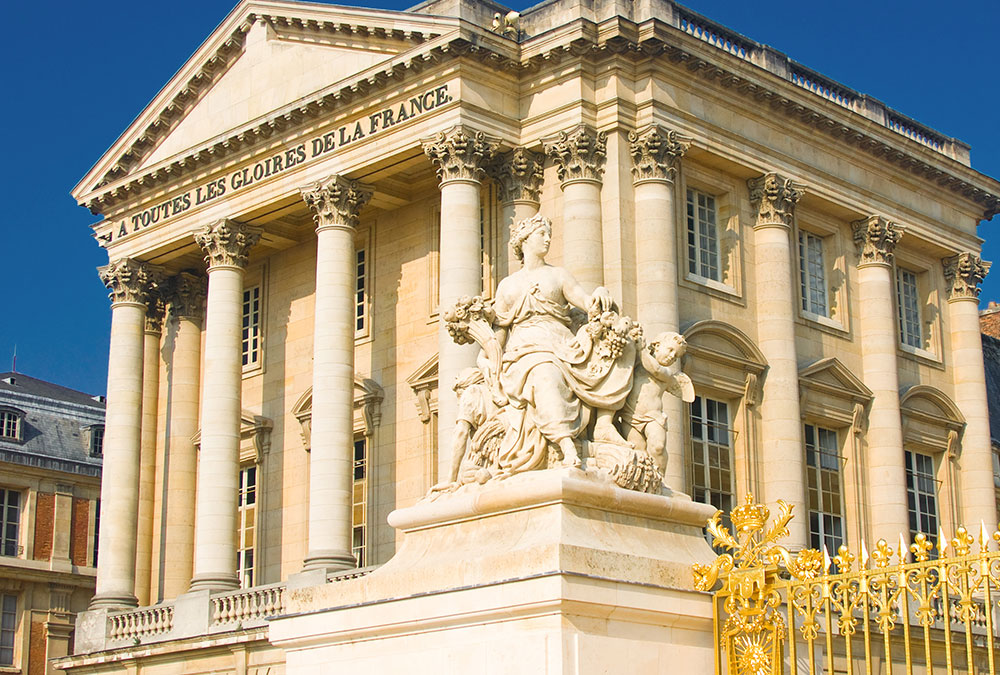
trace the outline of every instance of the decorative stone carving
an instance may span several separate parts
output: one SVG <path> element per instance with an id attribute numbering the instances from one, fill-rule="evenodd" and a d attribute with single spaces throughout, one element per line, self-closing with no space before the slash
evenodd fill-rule
<path id="1" fill-rule="evenodd" d="M 546 144 L 546 153 L 557 165 L 557 175 L 561 183 L 578 180 L 602 181 L 606 157 L 607 133 L 599 132 L 585 125 L 580 125 L 569 132 L 559 132 L 556 139 Z"/>
<path id="2" fill-rule="evenodd" d="M 881 216 L 874 215 L 852 223 L 854 240 L 860 257 L 859 266 L 874 264 L 892 265 L 894 258 L 894 249 L 903 234 L 902 228 Z"/>
<path id="3" fill-rule="evenodd" d="M 262 228 L 248 225 L 231 219 L 223 219 L 207 227 L 201 232 L 194 235 L 195 240 L 205 253 L 205 259 L 210 269 L 214 267 L 235 267 L 244 268 L 248 265 L 249 251 L 259 240 L 263 232 Z"/>
<path id="4" fill-rule="evenodd" d="M 162 291 L 149 294 L 146 304 L 145 325 L 144 332 L 154 334 L 160 334 L 162 331 L 162 327 L 165 310 L 165 304 L 162 292 Z"/>
<path id="5" fill-rule="evenodd" d="M 155 293 L 162 278 L 162 272 L 159 268 L 131 258 L 122 258 L 98 269 L 98 273 L 103 283 L 109 290 L 109 297 L 113 304 L 124 303 L 132 303 L 145 305 L 151 294 Z"/>
<path id="6" fill-rule="evenodd" d="M 424 152 L 437 168 L 437 174 L 441 184 L 453 180 L 482 181 L 487 164 L 493 159 L 499 148 L 499 141 L 480 131 L 475 131 L 463 126 L 457 126 L 445 132 L 440 132 L 433 137 L 423 141 Z"/>
<path id="7" fill-rule="evenodd" d="M 561 467 L 583 467 L 627 489 L 658 493 L 663 487 L 656 455 L 665 456 L 665 421 L 661 400 L 664 390 L 693 401 L 691 381 L 678 367 L 685 340 L 675 333 L 664 333 L 647 347 L 640 325 L 621 314 L 607 289 L 600 287 L 587 294 L 567 270 L 544 263 L 551 239 L 551 223 L 539 214 L 513 225 L 510 239 L 514 255 L 523 261 L 523 267 L 499 283 L 494 301 L 465 297 L 442 313 L 449 334 L 459 344 L 476 343 L 482 348 L 477 367 L 463 372 L 454 386 L 459 402 L 450 477 L 432 489 L 431 496 L 533 470 Z"/>
<path id="8" fill-rule="evenodd" d="M 796 204 L 802 196 L 804 190 L 803 186 L 783 177 L 776 173 L 771 172 L 760 177 L 748 180 L 751 202 L 757 213 L 755 227 L 780 226 L 789 228 L 793 225 L 794 209 Z"/>
<path id="9" fill-rule="evenodd" d="M 200 320 L 204 317 L 205 306 L 207 297 L 207 277 L 188 271 L 184 271 L 171 278 L 169 286 L 169 292 L 170 312 L 172 317 Z"/>
<path id="10" fill-rule="evenodd" d="M 949 285 L 949 300 L 953 299 L 968 298 L 977 299 L 980 293 L 979 284 L 984 280 L 990 269 L 991 263 L 983 260 L 976 254 L 969 252 L 965 252 L 943 259 L 945 280 Z"/>
<path id="11" fill-rule="evenodd" d="M 641 132 L 630 132 L 628 136 L 633 165 L 632 169 L 633 179 L 636 183 L 647 180 L 674 181 L 678 162 L 690 146 L 690 141 L 675 131 L 665 129 L 657 124 Z"/>
<path id="12" fill-rule="evenodd" d="M 500 188 L 499 199 L 501 203 L 520 201 L 539 202 L 541 188 L 544 178 L 543 170 L 544 156 L 520 146 L 498 156 L 496 161 L 490 164 L 486 171 L 496 180 Z"/>
<path id="13" fill-rule="evenodd" d="M 519 25 L 520 19 L 520 15 L 517 11 L 511 10 L 502 16 L 499 12 L 495 13 L 492 22 L 492 31 L 502 35 L 516 40 L 520 33 Z"/>
<path id="14" fill-rule="evenodd" d="M 314 219 L 318 230 L 328 227 L 344 227 L 354 229 L 358 223 L 360 210 L 368 203 L 372 196 L 373 189 L 356 181 L 350 180 L 338 175 L 333 175 L 300 189 L 303 199 L 314 212 Z"/>

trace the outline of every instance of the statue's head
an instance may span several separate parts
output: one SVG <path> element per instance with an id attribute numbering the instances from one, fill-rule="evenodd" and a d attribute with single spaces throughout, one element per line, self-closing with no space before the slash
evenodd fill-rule
<path id="1" fill-rule="evenodd" d="M 536 214 L 529 218 L 521 220 L 512 226 L 510 236 L 510 245 L 516 258 L 520 261 L 523 261 L 523 257 L 522 244 L 532 233 L 541 228 L 546 228 L 551 236 L 552 227 L 551 222 L 546 218 L 540 214 Z"/>
<path id="2" fill-rule="evenodd" d="M 648 343 L 649 354 L 662 366 L 668 366 L 674 363 L 686 353 L 687 345 L 686 339 L 681 334 L 674 332 L 669 331 L 658 334 L 653 340 Z"/>

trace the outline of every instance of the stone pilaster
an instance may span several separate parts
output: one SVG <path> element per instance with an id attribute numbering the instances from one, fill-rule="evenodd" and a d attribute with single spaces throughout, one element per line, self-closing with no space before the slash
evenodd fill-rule
<path id="1" fill-rule="evenodd" d="M 158 482 L 166 484 L 165 498 L 160 511 L 162 539 L 159 543 L 158 565 L 161 579 L 157 594 L 158 600 L 175 598 L 188 590 L 192 579 L 194 552 L 194 531 L 190 524 L 195 522 L 197 455 L 194 440 L 199 428 L 201 360 L 201 337 L 207 293 L 207 280 L 205 276 L 184 270 L 173 277 L 168 286 L 169 315 L 172 326 L 172 341 L 165 346 L 167 357 L 167 380 L 166 395 L 169 408 L 165 456 L 161 464 L 163 472 Z"/>
<path id="2" fill-rule="evenodd" d="M 892 267 L 895 247 L 903 234 L 900 228 L 883 217 L 875 215 L 853 223 L 854 237 L 858 252 L 858 288 L 860 311 L 858 334 L 863 360 L 863 381 L 874 393 L 866 438 L 868 448 L 869 518 L 873 538 L 896 542 L 900 533 L 908 533 L 908 520 L 904 454 L 900 412 L 897 347 L 899 341 L 894 306 L 895 286 Z"/>
<path id="3" fill-rule="evenodd" d="M 135 561 L 136 579 L 135 587 L 138 603 L 143 606 L 150 604 L 149 598 L 152 565 L 151 554 L 152 547 L 154 487 L 157 433 L 160 364 L 160 346 L 165 306 L 162 292 L 157 292 L 147 299 L 144 333 L 144 353 L 140 463 L 136 557 Z"/>
<path id="4" fill-rule="evenodd" d="M 509 233 L 514 224 L 535 215 L 539 211 L 541 189 L 544 178 L 544 155 L 532 151 L 522 147 L 518 147 L 499 156 L 488 168 L 489 175 L 494 179 L 499 187 L 499 198 L 501 209 L 501 229 L 504 255 L 500 256 L 507 261 L 505 276 L 511 274 L 515 269 L 514 257 L 506 253 L 509 242 Z"/>
<path id="5" fill-rule="evenodd" d="M 112 302 L 112 315 L 105 427 L 100 531 L 101 551 L 98 567 L 96 594 L 91 603 L 92 609 L 136 606 L 135 585 L 135 562 L 139 485 L 143 393 L 144 337 L 146 305 L 159 280 L 159 270 L 144 263 L 128 258 L 118 260 L 98 270 L 103 283 L 109 288 Z"/>
<path id="6" fill-rule="evenodd" d="M 339 176 L 332 176 L 300 190 L 303 198 L 313 211 L 317 229 L 317 243 L 311 441 L 309 492 L 308 550 L 303 569 L 332 571 L 356 566 L 352 552 L 354 324 L 356 276 L 354 238 L 360 211 L 372 197 L 372 189 Z"/>
<path id="7" fill-rule="evenodd" d="M 964 252 L 943 260 L 945 278 L 949 286 L 948 301 L 948 323 L 950 338 L 950 353 L 954 383 L 955 401 L 966 420 L 966 427 L 961 437 L 961 453 L 959 459 L 961 471 L 960 522 L 971 524 L 984 522 L 989 532 L 996 530 L 997 516 L 992 465 L 992 455 L 986 387 L 978 309 L 979 286 L 992 266 L 973 252 Z"/>
<path id="8" fill-rule="evenodd" d="M 607 135 L 582 124 L 569 131 L 561 132 L 546 144 L 546 154 L 554 161 L 563 193 L 563 264 L 588 291 L 604 283 L 604 267 L 601 192 L 607 149 Z"/>
<path id="9" fill-rule="evenodd" d="M 198 462 L 194 567 L 190 591 L 233 589 L 237 587 L 236 558 L 239 453 L 242 381 L 241 336 L 243 277 L 250 250 L 259 240 L 262 229 L 224 218 L 195 235 L 195 241 L 203 249 L 208 267 L 208 292 L 206 312 L 203 396 L 201 404 L 201 446 Z"/>
<path id="10" fill-rule="evenodd" d="M 797 313 L 797 292 L 793 282 L 796 277 L 791 240 L 795 206 L 803 194 L 803 187 L 774 172 L 748 181 L 751 204 L 756 213 L 754 232 L 756 310 L 759 346 L 768 363 L 768 370 L 763 383 L 763 397 L 760 405 L 761 421 L 761 448 L 759 452 L 763 492 L 769 504 L 781 499 L 793 505 L 802 516 L 789 525 L 793 546 L 808 547 L 808 523 L 805 484 L 805 454 L 799 396 L 798 363 L 795 340 L 795 320 Z"/>
<path id="11" fill-rule="evenodd" d="M 482 292 L 482 252 L 480 234 L 481 181 L 485 176 L 485 170 L 496 154 L 500 143 L 481 132 L 462 127 L 456 127 L 423 141 L 425 153 L 437 168 L 441 193 L 440 223 L 439 308 L 446 308 L 463 296 L 476 296 Z M 449 448 L 457 413 L 457 400 L 451 385 L 462 368 L 475 366 L 477 349 L 470 345 L 456 345 L 441 321 L 438 338 L 439 348 L 439 448 Z M 447 452 L 439 452 L 438 477 L 448 476 L 449 457 Z"/>
<path id="12" fill-rule="evenodd" d="M 628 137 L 634 187 L 635 213 L 637 317 L 649 339 L 664 331 L 679 332 L 677 233 L 674 180 L 679 162 L 689 146 L 688 140 L 671 130 L 658 126 L 652 126 L 638 132 L 630 132 Z M 684 403 L 678 396 L 664 397 L 664 410 L 668 420 L 666 448 L 675 450 L 683 447 L 684 431 L 682 422 L 685 418 Z M 663 458 L 666 463 L 659 467 L 667 484 L 680 492 L 684 490 L 685 470 L 680 456 Z"/>

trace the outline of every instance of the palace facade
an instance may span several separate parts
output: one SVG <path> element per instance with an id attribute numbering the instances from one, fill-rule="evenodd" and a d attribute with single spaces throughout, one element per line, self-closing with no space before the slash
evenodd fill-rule
<path id="1" fill-rule="evenodd" d="M 793 504 L 792 545 L 837 547 L 982 521 L 995 528 L 997 512 L 978 310 L 979 284 L 987 272 L 975 227 L 1000 211 L 1000 183 L 972 169 L 968 146 L 669 0 L 645 2 L 550 0 L 518 14 L 485 0 L 433 0 L 403 12 L 270 0 L 243 0 L 72 191 L 100 219 L 93 233 L 110 258 L 100 273 L 111 294 L 112 322 L 97 594 L 77 629 L 76 655 L 59 666 L 87 673 L 126 659 L 189 660 L 187 672 L 282 672 L 285 652 L 269 643 L 264 615 L 280 613 L 283 590 L 359 575 L 392 559 L 403 537 L 386 519 L 448 477 L 457 404 L 453 383 L 477 352 L 452 342 L 439 313 L 462 296 L 492 296 L 499 280 L 518 267 L 507 243 L 511 224 L 539 212 L 554 221 L 551 261 L 570 270 L 588 291 L 603 285 L 648 335 L 679 331 L 689 343 L 684 368 L 695 384 L 694 403 L 667 396 L 667 486 L 728 512 L 746 495 Z"/>

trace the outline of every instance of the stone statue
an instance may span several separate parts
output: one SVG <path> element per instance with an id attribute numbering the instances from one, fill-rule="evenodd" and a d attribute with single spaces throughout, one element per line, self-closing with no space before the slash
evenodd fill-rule
<path id="1" fill-rule="evenodd" d="M 540 214 L 515 224 L 510 236 L 512 250 L 524 266 L 500 282 L 492 305 L 479 298 L 463 298 L 442 313 L 450 334 L 460 344 L 475 342 L 481 346 L 478 374 L 464 373 L 455 387 L 459 395 L 459 411 L 450 481 L 435 486 L 431 492 L 449 491 L 465 484 L 505 478 L 518 473 L 557 466 L 582 467 L 581 451 L 585 452 L 588 470 L 605 471 L 622 487 L 653 492 L 661 490 L 660 472 L 650 450 L 664 456 L 666 422 L 655 392 L 671 391 L 689 399 L 693 394 L 690 381 L 678 368 L 684 345 L 682 336 L 665 334 L 645 348 L 640 326 L 619 312 L 607 288 L 600 287 L 588 294 L 567 270 L 545 263 L 551 239 L 551 223 Z M 474 421 L 463 411 L 468 407 L 477 410 Z M 619 428 L 632 438 L 626 441 Z"/>
<path id="2" fill-rule="evenodd" d="M 680 360 L 686 352 L 687 344 L 683 336 L 674 332 L 664 332 L 659 335 L 644 348 L 639 350 L 639 356 L 634 373 L 632 389 L 620 413 L 620 422 L 622 433 L 637 450 L 645 450 L 655 462 L 658 471 L 662 474 L 666 465 L 666 439 L 667 421 L 663 409 L 663 395 L 665 391 L 689 403 L 694 401 L 694 388 L 689 377 L 680 370 Z"/>

